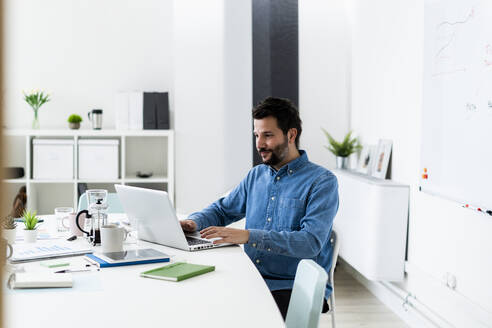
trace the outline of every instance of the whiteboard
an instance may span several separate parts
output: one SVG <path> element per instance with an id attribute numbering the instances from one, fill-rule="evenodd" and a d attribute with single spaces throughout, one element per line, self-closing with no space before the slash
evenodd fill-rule
<path id="1" fill-rule="evenodd" d="M 422 190 L 443 196 L 465 204 L 492 209 L 492 1 L 434 0 L 427 0 L 425 4 L 423 96 L 421 164 L 422 173 L 427 168 L 428 179 L 421 178 Z"/>

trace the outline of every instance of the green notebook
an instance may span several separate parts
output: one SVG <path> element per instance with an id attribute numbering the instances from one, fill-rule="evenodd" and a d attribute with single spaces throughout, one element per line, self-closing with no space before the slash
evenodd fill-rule
<path id="1" fill-rule="evenodd" d="M 170 264 L 165 266 L 147 271 L 141 273 L 140 276 L 150 278 L 165 280 L 175 281 L 179 281 L 183 280 L 215 270 L 215 266 L 200 265 L 181 262 Z"/>

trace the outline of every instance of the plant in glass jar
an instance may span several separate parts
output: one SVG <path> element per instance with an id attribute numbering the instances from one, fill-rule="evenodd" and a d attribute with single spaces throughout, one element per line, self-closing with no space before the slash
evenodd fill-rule
<path id="1" fill-rule="evenodd" d="M 35 129 L 39 129 L 39 123 L 38 112 L 41 106 L 47 102 L 51 100 L 50 95 L 44 92 L 44 91 L 37 90 L 33 90 L 28 93 L 24 92 L 23 91 L 24 99 L 34 111 L 34 118 L 32 124 L 32 128 Z"/>

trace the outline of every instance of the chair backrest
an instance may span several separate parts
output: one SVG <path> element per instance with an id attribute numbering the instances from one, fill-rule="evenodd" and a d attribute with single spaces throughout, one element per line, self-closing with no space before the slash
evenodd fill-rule
<path id="1" fill-rule="evenodd" d="M 286 318 L 286 328 L 300 327 L 313 328 L 318 327 L 319 319 L 321 312 L 328 276 L 325 269 L 312 260 L 305 260 L 301 260 L 297 268 L 294 284 Z"/>
<path id="2" fill-rule="evenodd" d="M 337 234 L 333 229 L 330 236 L 330 242 L 333 250 L 332 257 L 330 272 L 329 277 L 329 282 L 333 289 L 334 287 L 334 272 L 336 265 L 340 247 L 339 240 Z"/>
<path id="3" fill-rule="evenodd" d="M 107 213 L 124 213 L 124 210 L 117 194 L 115 193 L 108 193 L 108 209 Z M 80 196 L 78 204 L 78 213 L 82 210 L 87 209 L 88 205 L 87 204 L 87 195 L 88 194 L 84 193 Z"/>

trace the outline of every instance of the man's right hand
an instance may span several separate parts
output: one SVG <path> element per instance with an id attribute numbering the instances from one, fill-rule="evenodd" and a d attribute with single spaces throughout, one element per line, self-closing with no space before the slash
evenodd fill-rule
<path id="1" fill-rule="evenodd" d="M 188 220 L 184 220 L 180 221 L 181 226 L 183 230 L 183 231 L 188 232 L 192 232 L 196 231 L 197 227 L 197 224 L 192 220 L 186 219 Z"/>

